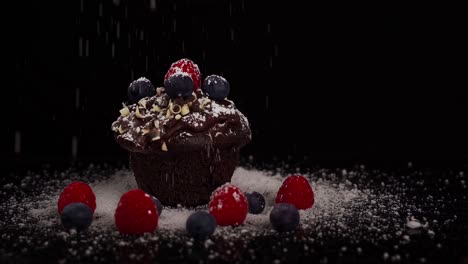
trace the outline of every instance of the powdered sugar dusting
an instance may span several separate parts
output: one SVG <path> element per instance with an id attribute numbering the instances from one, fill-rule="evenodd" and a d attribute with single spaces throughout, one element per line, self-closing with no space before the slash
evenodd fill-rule
<path id="1" fill-rule="evenodd" d="M 127 171 L 117 171 L 113 176 L 105 180 L 100 180 L 90 183 L 90 185 L 96 196 L 96 201 L 95 220 L 92 225 L 92 227 L 103 228 L 111 226 L 114 224 L 114 214 L 121 196 L 121 195 L 130 190 L 138 187 L 135 180 L 131 173 Z"/>
<path id="2" fill-rule="evenodd" d="M 150 82 L 150 80 L 145 77 L 141 77 L 139 78 L 135 81 L 133 82 L 142 82 L 142 81 L 146 82 Z"/>
<path id="3" fill-rule="evenodd" d="M 232 194 L 234 199 L 235 199 L 235 201 L 239 202 L 240 201 L 240 197 L 238 193 L 236 192 L 235 192 Z"/>
<path id="4" fill-rule="evenodd" d="M 173 230 L 173 231 L 177 230 L 182 231 L 180 230 L 185 230 L 185 226 L 187 218 L 195 211 L 184 208 L 165 208 L 162 213 L 159 219 L 158 224 L 158 230 Z"/>
<path id="5" fill-rule="evenodd" d="M 212 101 L 211 104 L 211 111 L 213 115 L 213 116 L 218 117 L 222 115 L 234 115 L 239 111 L 232 107 L 226 107 L 217 103 L 218 102 Z"/>
<path id="6" fill-rule="evenodd" d="M 414 229 L 422 227 L 422 225 L 419 220 L 418 220 L 413 217 L 407 221 L 406 226 L 409 228 Z"/>
<path id="7" fill-rule="evenodd" d="M 334 170 L 320 169 L 307 173 L 302 173 L 309 181 L 315 194 L 315 203 L 312 209 L 300 210 L 301 222 L 299 230 L 281 238 L 267 239 L 279 249 L 286 248 L 282 243 L 290 238 L 302 245 L 303 254 L 309 254 L 324 245 L 330 245 L 340 252 L 366 254 L 377 250 L 380 259 L 400 259 L 407 255 L 397 250 L 424 240 L 432 240 L 439 250 L 444 248 L 444 231 L 459 220 L 458 215 L 448 214 L 445 208 L 467 198 L 462 189 L 466 189 L 466 181 L 464 173 L 455 173 L 447 184 L 437 184 L 440 194 L 428 191 L 428 183 L 421 178 L 419 172 L 411 172 L 412 178 L 405 176 L 398 178 L 385 173 L 358 168 L 347 170 Z M 144 245 L 146 254 L 159 248 L 157 242 L 164 238 L 167 243 L 175 243 L 183 250 L 188 250 L 194 245 L 185 231 L 185 223 L 189 215 L 198 210 L 207 210 L 206 205 L 197 209 L 179 208 L 164 208 L 158 222 L 158 227 L 155 233 L 133 238 L 119 235 L 114 225 L 114 213 L 121 195 L 127 191 L 137 187 L 132 173 L 127 170 L 114 170 L 109 175 L 93 168 L 88 171 L 75 172 L 71 170 L 46 177 L 40 174 L 27 176 L 19 184 L 5 182 L 2 186 L 0 209 L 3 213 L 0 217 L 0 224 L 8 230 L 12 228 L 29 235 L 20 236 L 7 234 L 1 236 L 6 245 L 11 245 L 5 252 L 11 251 L 21 255 L 19 243 L 28 244 L 32 247 L 47 245 L 50 240 L 59 240 L 71 251 L 71 258 L 77 254 L 73 238 L 77 232 L 65 232 L 61 226 L 56 203 L 61 190 L 75 179 L 88 182 L 96 194 L 97 206 L 92 225 L 84 237 L 84 245 L 93 246 L 94 251 L 85 246 L 83 256 L 92 256 L 109 247 L 114 248 L 114 254 L 119 254 L 121 248 L 131 248 L 135 245 Z M 225 249 L 213 246 L 217 243 L 239 245 L 241 249 L 253 240 L 267 238 L 277 234 L 272 228 L 269 222 L 269 215 L 278 190 L 287 174 L 280 169 L 273 171 L 264 171 L 239 167 L 234 173 L 231 183 L 245 192 L 257 191 L 264 195 L 267 204 L 265 211 L 257 215 L 248 214 L 244 224 L 236 228 L 218 226 L 215 233 L 205 244 L 214 259 L 234 256 Z M 459 188 L 458 192 L 450 192 L 445 188 Z M 229 185 L 222 185 L 219 190 L 226 191 Z M 238 247 L 229 247 L 230 251 Z M 43 177 L 47 180 L 39 181 Z M 446 179 L 439 179 L 441 183 Z M 433 250 L 425 253 L 437 252 Z"/>
<path id="8" fill-rule="evenodd" d="M 217 84 L 217 80 L 216 79 L 208 78 L 206 79 L 208 79 L 207 84 L 210 85 L 211 85 L 211 83 Z M 220 76 L 217 75 L 217 78 L 219 78 L 225 83 L 227 83 L 226 79 L 224 77 Z M 209 75 L 208 77 L 210 77 Z"/>
<path id="9" fill-rule="evenodd" d="M 91 227 L 102 229 L 114 228 L 114 213 L 121 195 L 131 189 L 138 188 L 131 171 L 118 171 L 109 179 L 92 182 L 90 185 L 95 193 L 97 206 L 95 213 L 95 219 Z M 330 216 L 334 215 L 335 218 L 346 217 L 345 213 L 342 209 L 349 205 L 355 205 L 357 201 L 362 201 L 368 198 L 367 194 L 355 188 L 345 189 L 343 185 L 334 185 L 329 182 L 321 179 L 311 183 L 316 197 L 314 208 L 311 210 L 301 211 L 301 216 L 306 219 L 311 219 L 321 216 Z M 272 206 L 276 197 L 276 193 L 281 185 L 283 178 L 279 175 L 268 175 L 267 173 L 255 170 L 248 170 L 244 168 L 237 168 L 231 182 L 245 192 L 257 191 L 264 195 L 267 206 Z M 194 210 L 179 208 L 165 208 L 159 220 L 159 229 L 164 230 L 183 230 L 185 227 L 185 221 Z M 45 207 L 37 209 L 31 209 L 30 213 L 32 217 L 42 219 L 49 219 L 58 218 L 55 209 L 58 195 L 54 195 L 44 203 Z M 263 226 L 268 224 L 268 214 L 262 214 L 254 216 L 250 214 L 245 224 L 250 225 L 259 224 Z M 227 183 L 218 188 L 218 192 L 227 193 L 231 184 Z M 240 195 L 235 192 L 231 194 L 236 201 L 240 201 Z M 220 203 L 215 205 L 220 209 L 223 205 Z M 354 213 L 348 210 L 347 214 L 351 215 Z"/>
<path id="10" fill-rule="evenodd" d="M 175 73 L 170 76 L 185 76 L 190 77 L 192 76 L 188 73 L 184 71 L 180 68 L 175 68 Z"/>
<path id="11" fill-rule="evenodd" d="M 251 140 L 251 133 L 247 118 L 238 110 L 233 102 L 225 100 L 218 102 L 212 100 L 200 90 L 194 91 L 191 96 L 184 98 L 180 97 L 170 98 L 165 92 L 164 88 L 158 87 L 153 97 L 142 98 L 137 104 L 123 105 L 117 121 L 113 122 L 111 128 L 121 146 L 131 151 L 160 153 L 163 149 L 163 143 L 168 141 L 177 142 L 177 138 L 195 138 L 207 136 L 216 144 L 223 141 L 223 137 L 219 139 L 213 135 L 219 132 L 226 137 L 236 136 L 240 146 Z M 180 72 L 180 68 L 173 68 L 173 75 L 191 76 L 186 71 Z M 183 133 L 184 132 L 197 132 L 195 133 Z"/>
<path id="12" fill-rule="evenodd" d="M 343 182 L 338 182 L 328 179 L 326 174 L 318 174 L 308 176 L 315 195 L 315 203 L 313 208 L 309 210 L 301 210 L 302 224 L 307 227 L 310 222 L 324 221 L 328 218 L 332 218 L 339 228 L 352 228 L 349 224 L 349 220 L 367 225 L 373 219 L 374 224 L 380 221 L 383 213 L 390 213 L 395 220 L 401 218 L 400 213 L 406 210 L 400 196 L 392 193 L 380 192 L 366 188 L 360 189 L 357 184 L 352 184 L 348 179 Z M 114 228 L 114 212 L 121 195 L 127 191 L 138 187 L 130 171 L 122 170 L 117 172 L 107 179 L 90 182 L 96 196 L 97 207 L 95 213 L 95 218 L 91 228 L 98 229 L 105 229 Z M 271 207 L 274 203 L 277 192 L 284 178 L 280 175 L 256 170 L 249 170 L 241 167 L 236 169 L 232 178 L 232 183 L 243 191 L 248 192 L 256 191 L 264 195 L 267 207 Z M 54 193 L 42 196 L 40 204 L 33 200 L 24 204 L 30 218 L 37 220 L 39 224 L 50 226 L 59 223 L 56 208 L 56 203 L 60 190 L 56 189 Z M 187 218 L 194 210 L 179 208 L 165 208 L 158 223 L 160 230 L 183 230 Z M 245 226 L 257 229 L 255 225 L 268 226 L 268 213 L 248 216 Z M 412 218 L 410 213 L 405 226 L 412 229 L 424 227 L 419 220 Z M 217 189 L 224 193 L 228 192 L 231 183 L 227 183 Z M 234 192 L 233 197 L 236 201 L 240 200 L 240 195 Z M 426 227 L 431 224 L 426 220 Z M 216 204 L 217 207 L 222 207 L 222 204 Z M 267 208 L 266 212 L 272 209 Z"/>
<path id="13" fill-rule="evenodd" d="M 256 170 L 248 170 L 239 166 L 235 171 L 231 180 L 232 184 L 238 187 L 245 192 L 251 192 L 256 191 L 260 193 L 265 197 L 266 205 L 269 206 L 273 205 L 278 190 L 281 185 L 283 178 L 278 174 L 273 175 L 269 175 L 265 172 L 260 171 Z"/>

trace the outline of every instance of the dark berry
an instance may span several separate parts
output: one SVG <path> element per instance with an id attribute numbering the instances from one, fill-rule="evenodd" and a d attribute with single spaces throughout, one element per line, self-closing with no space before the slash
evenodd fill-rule
<path id="1" fill-rule="evenodd" d="M 226 183 L 220 187 L 215 190 L 212 194 L 210 198 L 209 207 L 209 211 L 214 217 L 218 225 L 222 226 L 233 225 L 238 225 L 243 224 L 246 218 L 248 211 L 248 203 L 246 198 L 243 192 L 237 187 L 229 183 Z"/>
<path id="2" fill-rule="evenodd" d="M 130 103 L 136 103 L 141 99 L 145 97 L 149 97 L 154 96 L 156 92 L 154 87 L 149 80 L 143 77 L 141 77 L 130 84 L 128 88 L 128 96 Z"/>
<path id="3" fill-rule="evenodd" d="M 78 202 L 83 203 L 87 205 L 91 208 L 93 212 L 96 208 L 96 200 L 95 195 L 91 187 L 87 184 L 83 182 L 77 181 L 72 183 L 65 187 L 60 195 L 57 206 L 58 206 L 58 211 L 60 215 L 64 207 L 71 203 Z"/>
<path id="4" fill-rule="evenodd" d="M 204 80 L 202 88 L 203 91 L 208 94 L 209 97 L 214 100 L 222 100 L 226 98 L 229 94 L 230 90 L 230 86 L 226 79 L 220 76 L 216 75 L 210 75 Z"/>
<path id="5" fill-rule="evenodd" d="M 291 204 L 283 203 L 275 204 L 270 214 L 270 222 L 275 230 L 280 232 L 284 232 L 291 231 L 295 229 L 299 226 L 300 217 L 299 212 L 295 206 Z"/>
<path id="6" fill-rule="evenodd" d="M 187 74 L 192 78 L 193 82 L 193 90 L 195 91 L 199 89 L 200 87 L 200 75 L 201 75 L 199 70 L 198 65 L 189 59 L 181 59 L 176 62 L 172 63 L 172 64 L 165 76 L 164 81 L 168 80 L 173 74 L 182 72 Z"/>
<path id="7" fill-rule="evenodd" d="M 75 229 L 79 231 L 85 230 L 89 227 L 92 222 L 93 216 L 93 212 L 91 208 L 87 205 L 83 203 L 71 203 L 64 207 L 61 216 L 61 221 L 63 226 L 67 229 Z"/>
<path id="8" fill-rule="evenodd" d="M 305 177 L 300 175 L 293 175 L 286 178 L 278 191 L 275 203 L 289 203 L 295 205 L 297 209 L 302 209 L 304 210 L 312 207 L 314 203 L 314 194 L 312 189 L 309 183 Z"/>
<path id="9" fill-rule="evenodd" d="M 165 90 L 169 97 L 174 98 L 179 96 L 186 97 L 190 96 L 194 90 L 193 89 L 193 83 L 192 78 L 186 73 L 180 72 L 172 75 L 168 79 L 164 81 L 164 84 Z"/>
<path id="10" fill-rule="evenodd" d="M 198 211 L 190 215 L 186 222 L 186 227 L 187 231 L 190 235 L 196 239 L 204 240 L 212 234 L 213 234 L 217 226 L 215 218 L 207 212 L 202 211 Z"/>
<path id="11" fill-rule="evenodd" d="M 158 212 L 158 216 L 162 216 L 161 215 L 163 209 L 163 206 L 161 202 L 154 196 L 152 196 L 152 198 L 156 206 Z"/>
<path id="12" fill-rule="evenodd" d="M 264 211 L 265 205 L 265 200 L 263 196 L 259 193 L 257 192 L 254 192 L 250 193 L 246 193 L 246 197 L 248 201 L 249 211 L 249 213 L 254 214 L 259 214 Z"/>

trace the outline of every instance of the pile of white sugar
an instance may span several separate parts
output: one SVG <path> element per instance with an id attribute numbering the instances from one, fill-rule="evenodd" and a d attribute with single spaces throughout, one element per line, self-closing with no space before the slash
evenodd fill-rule
<path id="1" fill-rule="evenodd" d="M 301 211 L 302 226 L 307 226 L 316 221 L 329 221 L 328 217 L 340 227 L 346 227 L 346 221 L 350 219 L 364 221 L 377 215 L 374 211 L 375 207 L 384 206 L 390 202 L 397 207 L 386 208 L 398 216 L 400 208 L 398 204 L 398 197 L 386 193 L 372 194 L 368 189 L 359 189 L 348 180 L 340 184 L 330 180 L 320 178 L 310 181 L 315 195 L 315 202 L 313 208 Z M 114 222 L 114 213 L 121 195 L 126 192 L 137 187 L 135 180 L 131 171 L 121 170 L 104 180 L 97 180 L 89 183 L 96 196 L 96 208 L 94 220 L 91 229 L 115 229 Z M 284 178 L 280 175 L 273 175 L 266 172 L 255 170 L 248 170 L 239 166 L 234 173 L 231 182 L 245 192 L 257 191 L 265 197 L 267 208 L 262 214 L 256 215 L 248 214 L 244 227 L 250 229 L 270 229 L 269 222 L 269 213 L 276 197 L 277 192 Z M 35 201 L 25 205 L 31 218 L 39 220 L 39 224 L 48 225 L 60 225 L 56 204 L 61 190 L 57 189 L 55 193 L 50 194 L 38 205 Z M 165 207 L 159 219 L 158 230 L 168 230 L 173 231 L 184 230 L 186 220 L 196 209 L 187 209 L 182 207 L 174 208 Z M 406 226 L 413 228 L 418 227 L 419 221 L 411 219 Z M 197 210 L 204 210 L 203 207 Z"/>
<path id="2" fill-rule="evenodd" d="M 300 211 L 300 227 L 292 233 L 280 234 L 273 230 L 269 222 L 269 215 L 278 190 L 286 176 L 290 175 L 279 168 L 272 171 L 265 171 L 240 167 L 236 169 L 231 182 L 245 192 L 257 191 L 265 197 L 267 205 L 264 212 L 258 215 L 248 214 L 245 223 L 236 227 L 218 227 L 213 235 L 203 243 L 203 251 L 197 246 L 200 259 L 209 259 L 215 261 L 245 260 L 246 255 L 253 263 L 267 251 L 280 259 L 290 250 L 299 250 L 299 256 L 313 255 L 320 251 L 320 261 L 324 262 L 338 251 L 340 255 L 373 255 L 375 260 L 426 260 L 428 255 L 444 249 L 444 232 L 460 221 L 452 208 L 466 200 L 466 175 L 462 172 L 452 172 L 445 174 L 445 178 L 425 177 L 424 173 L 416 170 L 391 174 L 359 166 L 346 169 L 318 169 L 300 173 L 308 179 L 314 192 L 315 200 L 313 208 Z M 60 246 L 59 258 L 64 261 L 80 259 L 87 262 L 132 261 L 151 256 L 159 256 L 175 248 L 181 260 L 192 255 L 196 242 L 185 232 L 185 223 L 190 214 L 198 210 L 206 210 L 206 206 L 195 209 L 165 207 L 159 219 L 156 232 L 135 237 L 120 235 L 114 224 L 114 213 L 121 195 L 137 186 L 131 171 L 107 166 L 91 166 L 86 169 L 77 170 L 72 168 L 61 172 L 53 171 L 32 172 L 17 178 L 17 182 L 8 182 L 0 184 L 0 224 L 5 247 L 0 247 L 0 254 L 7 256 L 25 255 L 34 258 L 34 251 L 51 249 Z M 57 209 L 57 200 L 64 187 L 77 180 L 89 183 L 96 196 L 96 209 L 93 222 L 86 233 L 67 232 L 61 225 Z M 433 251 L 412 253 L 412 247 L 422 242 L 432 245 Z"/>

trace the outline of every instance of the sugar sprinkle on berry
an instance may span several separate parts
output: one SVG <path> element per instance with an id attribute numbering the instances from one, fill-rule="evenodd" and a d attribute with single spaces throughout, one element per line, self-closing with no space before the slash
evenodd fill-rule
<path id="1" fill-rule="evenodd" d="M 227 80 L 221 76 L 215 75 L 211 75 L 206 77 L 203 83 L 202 89 L 211 99 L 219 101 L 225 99 L 229 94 L 230 90 L 230 86 Z"/>
<path id="2" fill-rule="evenodd" d="M 209 212 L 213 215 L 217 222 L 219 226 L 234 225 L 238 225 L 242 224 L 245 220 L 248 212 L 248 203 L 246 198 L 243 192 L 237 187 L 229 183 L 227 183 L 217 188 L 212 194 L 209 203 Z"/>
<path id="3" fill-rule="evenodd" d="M 195 91 L 199 89 L 201 85 L 200 76 L 200 71 L 198 65 L 193 62 L 192 60 L 185 58 L 183 58 L 171 64 L 170 68 L 169 69 L 164 78 L 165 82 L 167 80 L 173 75 L 177 73 L 187 73 L 191 78 L 193 82 L 193 91 Z"/>
<path id="4" fill-rule="evenodd" d="M 156 93 L 156 91 L 150 80 L 144 77 L 140 77 L 140 78 L 132 82 L 129 86 L 127 92 L 128 98 L 130 102 L 130 103 L 134 103 L 138 102 L 142 98 L 154 96 Z"/>

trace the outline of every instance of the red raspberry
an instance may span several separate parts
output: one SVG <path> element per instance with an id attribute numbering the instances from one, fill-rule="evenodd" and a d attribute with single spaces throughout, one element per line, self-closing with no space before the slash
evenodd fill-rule
<path id="1" fill-rule="evenodd" d="M 158 215 L 156 206 L 150 195 L 139 189 L 135 189 L 125 193 L 121 197 L 115 212 L 115 223 L 119 231 L 124 234 L 141 234 L 146 232 L 153 233 L 158 224 Z"/>
<path id="2" fill-rule="evenodd" d="M 201 85 L 200 76 L 200 71 L 197 64 L 196 64 L 192 61 L 189 59 L 181 59 L 176 62 L 172 63 L 172 64 L 165 76 L 164 79 L 165 80 L 169 79 L 174 73 L 180 72 L 184 72 L 189 74 L 193 81 L 194 85 L 194 91 L 195 91 L 199 89 Z"/>
<path id="3" fill-rule="evenodd" d="M 222 186 L 216 189 L 212 194 L 210 199 L 209 208 L 209 212 L 213 215 L 216 220 L 217 224 L 221 226 L 232 225 L 239 225 L 243 223 L 246 218 L 248 211 L 248 203 L 246 198 L 243 192 L 239 188 L 229 183 L 227 183 Z"/>
<path id="4" fill-rule="evenodd" d="M 284 181 L 277 194 L 275 203 L 287 203 L 295 205 L 297 209 L 307 209 L 312 207 L 314 203 L 314 194 L 312 189 L 309 183 L 305 177 L 300 175 L 294 175 L 286 178 Z"/>
<path id="5" fill-rule="evenodd" d="M 65 187 L 60 196 L 58 202 L 58 211 L 60 215 L 64 207 L 71 203 L 78 202 L 84 203 L 90 207 L 94 213 L 96 206 L 96 198 L 94 193 L 90 186 L 83 182 L 77 181 L 72 183 Z"/>

